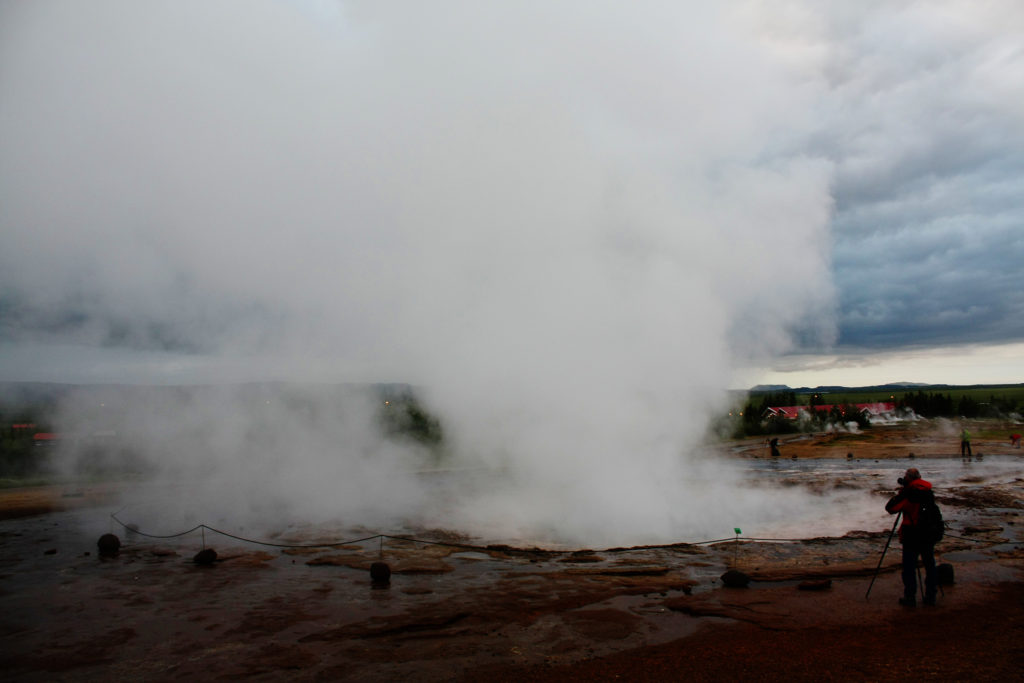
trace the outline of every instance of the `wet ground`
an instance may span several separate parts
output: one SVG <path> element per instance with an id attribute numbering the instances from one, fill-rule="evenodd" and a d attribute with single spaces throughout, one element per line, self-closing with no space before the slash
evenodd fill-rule
<path id="1" fill-rule="evenodd" d="M 1002 680 L 1022 662 L 1021 582 L 1024 511 L 1024 458 L 994 442 L 969 461 L 944 452 L 920 456 L 931 447 L 917 430 L 872 435 L 881 451 L 871 452 L 861 440 L 860 457 L 799 454 L 798 449 L 823 449 L 817 438 L 782 444 L 787 458 L 772 460 L 740 443 L 729 445 L 734 466 L 752 481 L 826 494 L 846 493 L 872 513 L 864 521 L 855 507 L 828 522 L 829 534 L 802 533 L 813 526 L 764 527 L 775 538 L 799 538 L 791 541 L 737 540 L 637 548 L 546 550 L 502 546 L 464 547 L 468 539 L 451 532 L 410 529 L 426 543 L 378 537 L 340 547 L 308 549 L 259 546 L 200 531 L 173 540 L 134 535 L 108 516 L 119 509 L 110 487 L 70 487 L 0 492 L 0 590 L 0 668 L 13 680 L 201 679 L 394 680 L 634 680 L 780 678 L 795 680 L 895 680 L 899 678 Z M 950 529 L 938 548 L 939 561 L 954 565 L 956 583 L 944 586 L 937 608 L 907 610 L 894 606 L 900 591 L 898 541 L 893 542 L 872 585 L 892 525 L 877 513 L 896 477 L 911 463 L 943 483 L 939 497 Z M 942 643 L 925 668 L 911 669 L 898 646 L 911 647 L 921 613 Z M 273 542 L 300 544 L 343 531 L 319 529 L 284 533 Z M 124 543 L 116 558 L 99 558 L 96 540 L 111 531 Z M 728 569 L 739 569 L 753 579 L 747 588 L 725 588 L 720 577 Z M 387 562 L 393 574 L 387 586 L 374 586 L 369 569 L 377 561 Z M 204 546 L 217 549 L 218 562 L 202 567 L 192 560 Z M 900 439 L 919 450 L 911 460 Z"/>

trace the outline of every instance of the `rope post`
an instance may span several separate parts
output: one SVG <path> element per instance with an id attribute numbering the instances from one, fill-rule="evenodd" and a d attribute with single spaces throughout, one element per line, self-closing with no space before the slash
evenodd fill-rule
<path id="1" fill-rule="evenodd" d="M 734 560 L 733 565 L 736 566 L 738 565 L 738 543 L 739 537 L 742 532 L 740 528 L 734 528 L 735 535 L 734 546 Z"/>

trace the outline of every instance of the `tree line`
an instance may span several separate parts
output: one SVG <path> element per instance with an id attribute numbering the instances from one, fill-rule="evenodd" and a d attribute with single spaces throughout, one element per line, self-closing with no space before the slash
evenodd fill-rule
<path id="1" fill-rule="evenodd" d="M 988 418 L 1001 418 L 1020 411 L 1019 401 L 1010 397 L 991 394 L 987 402 L 977 400 L 966 394 L 955 400 L 953 394 L 929 393 L 920 390 L 914 393 L 908 393 L 901 397 L 897 403 L 898 409 L 909 410 L 922 417 L 928 418 L 941 417 Z"/>

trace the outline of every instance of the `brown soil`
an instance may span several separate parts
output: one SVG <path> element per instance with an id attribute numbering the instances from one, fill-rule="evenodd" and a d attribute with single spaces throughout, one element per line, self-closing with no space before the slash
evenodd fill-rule
<path id="1" fill-rule="evenodd" d="M 120 486 L 113 484 L 102 484 L 82 486 L 73 484 L 58 486 L 37 486 L 21 488 L 0 489 L 0 520 L 19 518 L 100 505 L 113 501 Z"/>
<path id="2" fill-rule="evenodd" d="M 756 600 L 729 598 L 729 607 L 718 613 L 731 614 L 739 623 L 706 627 L 691 637 L 660 645 L 638 648 L 568 666 L 498 667 L 470 672 L 465 680 L 596 681 L 667 681 L 676 680 L 707 681 L 771 680 L 800 681 L 901 681 L 905 680 L 966 681 L 1006 681 L 1018 679 L 1024 656 L 1024 586 L 1018 582 L 994 584 L 974 593 L 967 601 L 959 588 L 956 596 L 961 602 L 954 607 L 887 608 L 885 613 L 857 611 L 864 582 L 852 583 L 842 595 L 833 594 L 810 607 L 797 593 L 782 589 L 757 592 Z M 826 602 L 836 610 L 853 608 L 857 615 L 823 614 L 817 607 Z M 746 618 L 737 615 L 742 606 Z M 814 620 L 798 617 L 813 614 Z"/>
<path id="3" fill-rule="evenodd" d="M 880 517 L 878 530 L 794 543 L 731 543 L 555 553 L 500 547 L 478 550 L 391 540 L 312 551 L 261 549 L 216 537 L 217 562 L 198 567 L 192 559 L 201 547 L 198 537 L 175 541 L 144 538 L 116 528 L 124 544 L 116 559 L 99 559 L 95 540 L 110 530 L 106 515 L 113 488 L 71 489 L 60 487 L 0 491 L 0 667 L 8 680 L 184 679 L 484 681 L 683 680 L 1012 680 L 1018 678 L 1024 647 L 1021 528 L 1024 523 L 1024 480 L 970 483 L 949 489 L 943 503 L 951 531 L 938 548 L 940 559 L 955 566 L 956 583 L 945 587 L 936 607 L 899 608 L 898 543 L 887 553 L 876 580 L 871 583 L 888 534 L 888 518 Z M 959 455 L 957 437 L 931 425 L 874 429 L 868 435 L 817 436 L 783 441 L 784 457 L 844 458 L 856 446 L 856 458 L 914 457 L 923 459 Z M 748 588 L 725 588 L 718 577 L 731 565 L 753 577 Z M 727 445 L 732 457 L 766 457 L 759 440 Z M 390 585 L 373 587 L 369 565 L 382 559 L 392 568 Z M 1017 455 L 994 439 L 974 443 L 975 453 Z"/>
<path id="4" fill-rule="evenodd" d="M 786 435 L 779 438 L 780 458 L 829 458 L 840 459 L 850 457 L 864 459 L 955 457 L 961 456 L 959 433 L 964 426 L 974 435 L 971 442 L 973 454 L 1023 454 L 1024 449 L 1010 448 L 1009 434 L 1021 431 L 1021 426 L 1009 421 L 975 420 L 958 421 L 938 420 L 908 424 L 904 423 L 887 426 L 878 426 L 855 432 L 844 431 Z M 730 447 L 741 449 L 742 457 L 755 457 L 770 458 L 766 437 L 757 437 L 729 443 Z"/>

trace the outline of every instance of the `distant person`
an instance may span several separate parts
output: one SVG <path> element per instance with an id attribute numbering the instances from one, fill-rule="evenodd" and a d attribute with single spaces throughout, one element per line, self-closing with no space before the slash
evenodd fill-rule
<path id="1" fill-rule="evenodd" d="M 1021 446 L 1021 434 L 1018 433 L 1010 434 L 1011 446 L 1019 449 Z"/>
<path id="2" fill-rule="evenodd" d="M 965 427 L 961 433 L 961 457 L 971 457 L 972 455 L 970 437 L 970 433 Z"/>
<path id="3" fill-rule="evenodd" d="M 781 454 L 778 447 L 778 438 L 772 438 L 769 443 L 770 449 L 770 455 L 773 457 L 779 457 Z"/>
<path id="4" fill-rule="evenodd" d="M 886 503 L 885 510 L 891 514 L 902 512 L 903 517 L 898 536 L 903 546 L 902 559 L 902 578 L 904 589 L 904 596 L 899 599 L 899 604 L 910 607 L 916 606 L 917 579 L 917 558 L 920 556 L 925 569 L 924 605 L 934 605 L 937 591 L 936 566 L 934 556 L 934 540 L 928 537 L 919 523 L 919 513 L 922 503 L 934 504 L 934 495 L 931 484 L 923 479 L 916 468 L 909 468 L 898 482 L 902 488 Z"/>

